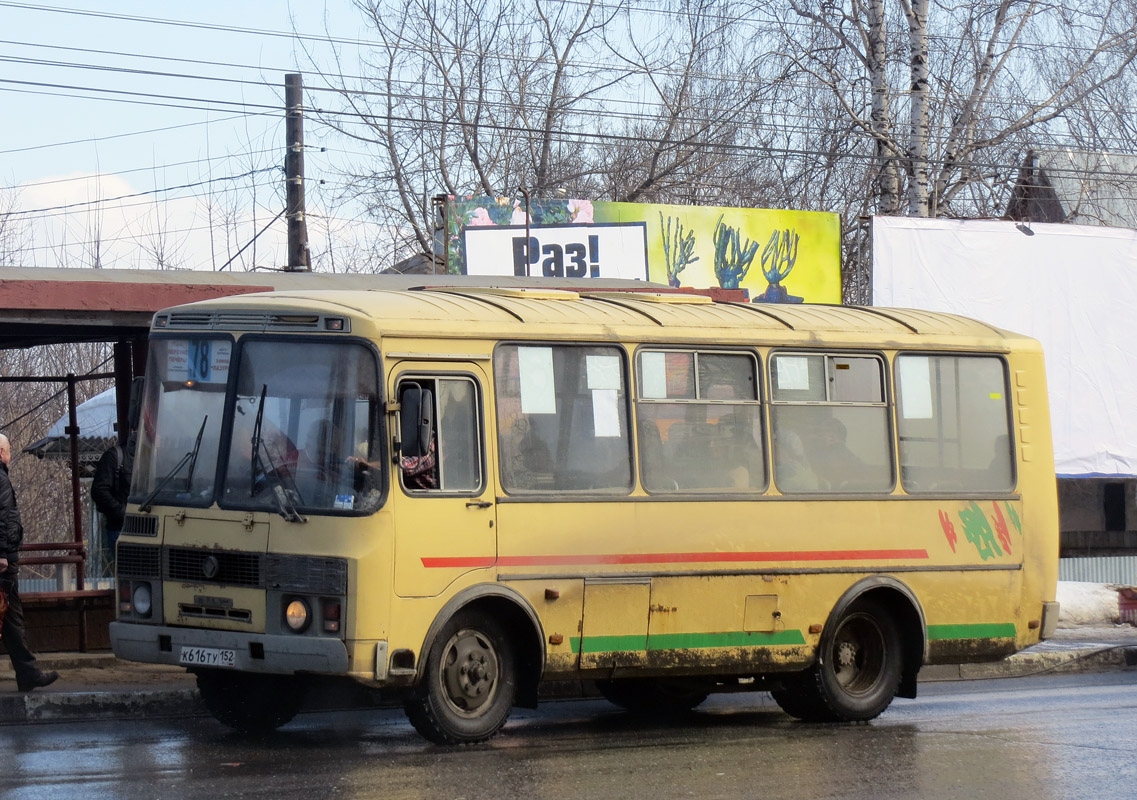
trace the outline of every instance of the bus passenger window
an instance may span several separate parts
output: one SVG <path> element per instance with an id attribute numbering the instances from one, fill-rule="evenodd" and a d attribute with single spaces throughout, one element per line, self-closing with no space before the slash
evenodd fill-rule
<path id="1" fill-rule="evenodd" d="M 508 493 L 577 491 L 627 494 L 631 487 L 632 477 L 626 382 L 623 350 L 609 346 L 545 345 L 506 345 L 499 346 L 494 357 L 495 386 L 498 421 L 498 443 L 502 488 Z"/>
<path id="2" fill-rule="evenodd" d="M 974 356 L 901 354 L 896 361 L 901 482 L 908 493 L 955 491 L 1007 491 L 1014 487 L 1014 462 L 1009 415 L 1007 379 L 1002 359 L 990 356 Z"/>
<path id="3" fill-rule="evenodd" d="M 645 490 L 652 493 L 692 491 L 749 492 L 764 490 L 766 483 L 765 463 L 762 447 L 762 417 L 757 385 L 757 362 L 753 354 L 734 352 L 644 351 L 639 354 L 639 395 L 637 403 L 640 475 Z"/>
<path id="4" fill-rule="evenodd" d="M 796 354 L 776 354 L 771 361 L 773 457 L 775 483 L 782 492 L 874 492 L 891 491 L 893 475 L 887 407 L 884 391 L 882 360 L 874 355 Z"/>

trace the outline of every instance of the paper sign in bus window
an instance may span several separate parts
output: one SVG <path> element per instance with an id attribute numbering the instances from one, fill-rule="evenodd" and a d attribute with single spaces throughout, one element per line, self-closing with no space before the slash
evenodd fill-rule
<path id="1" fill-rule="evenodd" d="M 641 397 L 647 399 L 665 399 L 667 395 L 667 382 L 665 354 L 657 352 L 642 353 L 640 360 Z"/>
<path id="2" fill-rule="evenodd" d="M 182 340 L 169 341 L 166 348 L 166 376 L 168 381 L 175 382 L 184 382 L 189 379 L 189 362 L 190 358 L 189 349 L 189 342 Z"/>
<path id="3" fill-rule="evenodd" d="M 522 414 L 556 414 L 555 384 L 552 349 L 547 347 L 518 347 L 518 361 Z"/>
<path id="4" fill-rule="evenodd" d="M 902 419 L 931 419 L 933 415 L 932 388 L 929 357 L 905 356 L 897 359 L 897 367 L 900 390 L 900 408 Z"/>
<path id="5" fill-rule="evenodd" d="M 618 390 L 621 386 L 621 377 L 620 360 L 618 356 L 610 355 L 587 355 L 586 360 L 587 385 L 590 390 Z"/>
<path id="6" fill-rule="evenodd" d="M 777 373 L 778 389 L 784 391 L 806 391 L 810 389 L 808 362 L 806 357 L 778 356 L 775 361 Z"/>
<path id="7" fill-rule="evenodd" d="M 618 403 L 618 393 L 616 389 L 597 389 L 592 391 L 594 430 L 596 437 L 617 437 L 621 436 Z"/>

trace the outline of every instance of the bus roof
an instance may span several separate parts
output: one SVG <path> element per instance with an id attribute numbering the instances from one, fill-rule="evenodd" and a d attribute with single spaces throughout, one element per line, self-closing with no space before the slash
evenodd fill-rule
<path id="1" fill-rule="evenodd" d="M 164 310 L 155 316 L 169 316 L 168 329 L 274 330 L 273 314 L 313 312 L 361 317 L 374 323 L 376 335 L 436 338 L 570 338 L 737 343 L 765 342 L 823 344 L 827 341 L 911 345 L 915 341 L 948 346 L 1002 349 L 1025 345 L 1030 339 L 963 316 L 923 310 L 804 304 L 769 304 L 713 301 L 707 296 L 653 291 L 572 291 L 541 288 L 440 286 L 411 290 L 351 290 L 277 291 L 208 300 Z M 297 331 L 294 321 L 280 328 Z"/>

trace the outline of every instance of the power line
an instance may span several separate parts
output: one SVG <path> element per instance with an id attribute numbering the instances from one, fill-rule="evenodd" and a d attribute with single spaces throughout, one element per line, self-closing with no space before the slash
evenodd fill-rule
<path id="1" fill-rule="evenodd" d="M 68 210 L 74 208 L 113 203 L 117 201 L 158 194 L 184 189 L 198 187 L 224 181 L 238 180 L 269 171 L 280 170 L 280 167 L 269 167 L 251 170 L 243 174 L 212 178 L 201 181 L 157 189 L 137 192 L 110 198 L 105 198 L 23 211 L 9 211 L 6 216 L 13 217 L 56 211 Z"/>
<path id="2" fill-rule="evenodd" d="M 112 140 L 129 137 L 164 132 L 202 125 L 225 122 L 240 119 L 255 115 L 250 113 L 229 116 L 218 119 L 187 123 L 162 127 L 89 138 L 42 144 L 12 149 L 0 150 L 0 155 L 5 155 L 45 149 Z M 66 95 L 47 95 L 51 96 L 68 96 Z"/>
<path id="3" fill-rule="evenodd" d="M 19 184 L 19 189 L 24 189 L 66 183 L 95 180 L 102 178 L 118 176 L 142 172 L 155 172 L 182 166 L 197 165 L 236 158 L 243 158 L 279 152 L 276 148 L 244 152 L 235 155 L 229 154 L 166 164 L 135 168 L 109 172 L 102 172 L 74 177 L 60 178 L 49 180 Z"/>

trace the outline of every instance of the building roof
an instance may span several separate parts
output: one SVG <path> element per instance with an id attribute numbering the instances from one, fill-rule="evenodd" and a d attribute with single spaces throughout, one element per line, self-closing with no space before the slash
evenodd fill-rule
<path id="1" fill-rule="evenodd" d="M 1033 222 L 1066 222 L 1074 224 L 1137 228 L 1137 156 L 1102 152 L 1090 152 L 1067 149 L 1047 150 L 1030 150 L 1020 170 L 1006 214 L 1009 219 Z"/>
<path id="2" fill-rule="evenodd" d="M 104 451 L 117 441 L 115 426 L 117 421 L 116 390 L 112 387 L 76 406 L 77 423 L 81 433 L 78 438 L 79 458 L 81 464 L 92 464 L 98 461 Z M 43 438 L 24 448 L 24 452 L 32 454 L 41 459 L 64 460 L 70 459 L 70 438 L 66 431 L 70 424 L 70 414 L 65 414 L 56 421 Z"/>

